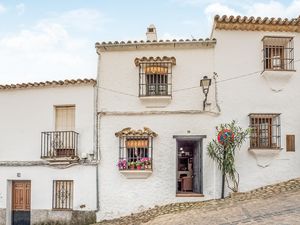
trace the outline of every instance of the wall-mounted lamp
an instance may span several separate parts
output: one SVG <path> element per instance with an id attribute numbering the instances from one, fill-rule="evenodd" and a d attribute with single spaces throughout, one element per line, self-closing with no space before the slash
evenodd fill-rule
<path id="1" fill-rule="evenodd" d="M 205 98 L 203 102 L 203 112 L 205 109 L 207 99 L 208 91 L 209 93 L 209 88 L 211 84 L 211 79 L 210 79 L 206 76 L 204 76 L 203 79 L 200 80 L 200 87 L 202 87 L 203 92 L 205 96 Z"/>

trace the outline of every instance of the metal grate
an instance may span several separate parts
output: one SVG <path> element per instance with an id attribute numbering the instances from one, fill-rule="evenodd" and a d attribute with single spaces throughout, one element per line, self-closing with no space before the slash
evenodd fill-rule
<path id="1" fill-rule="evenodd" d="M 53 209 L 62 210 L 71 210 L 73 207 L 73 181 L 71 180 L 54 180 L 53 183 L 53 200 L 52 207 Z"/>
<path id="2" fill-rule="evenodd" d="M 252 130 L 250 138 L 250 148 L 253 149 L 280 149 L 281 147 L 281 139 L 280 118 L 280 114 L 263 114 L 251 113 L 253 114 L 249 114 L 250 122 L 250 126 Z"/>
<path id="3" fill-rule="evenodd" d="M 294 70 L 294 50 L 293 37 L 273 37 L 267 36 L 263 38 L 263 56 L 264 70 L 280 70 L 287 71 Z"/>
<path id="4" fill-rule="evenodd" d="M 74 157 L 78 155 L 78 133 L 73 131 L 55 131 L 51 132 L 42 132 L 41 135 L 41 158 L 50 158 L 69 157 Z"/>
<path id="5" fill-rule="evenodd" d="M 119 142 L 120 140 L 119 146 L 120 144 L 119 155 L 119 162 L 123 165 L 119 165 L 119 169 L 121 170 L 128 169 L 142 169 L 140 170 L 152 169 L 153 144 L 153 140 L 151 136 L 147 136 L 143 135 L 145 136 L 126 136 L 120 137 Z M 140 167 L 137 166 L 140 165 Z"/>
<path id="6" fill-rule="evenodd" d="M 146 62 L 148 63 L 140 63 L 139 66 L 139 96 L 171 96 L 172 90 L 172 63 L 170 62 L 158 62 L 152 63 Z"/>

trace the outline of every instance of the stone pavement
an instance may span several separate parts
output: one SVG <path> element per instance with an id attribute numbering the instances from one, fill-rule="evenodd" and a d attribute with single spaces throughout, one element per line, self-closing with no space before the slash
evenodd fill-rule
<path id="1" fill-rule="evenodd" d="M 244 193 L 239 193 L 231 197 L 224 200 L 213 200 L 204 202 L 184 203 L 177 203 L 155 208 L 141 213 L 134 214 L 130 216 L 108 221 L 101 222 L 100 225 L 141 225 L 202 225 L 248 225 L 252 224 L 271 225 L 300 225 L 300 179 L 296 179 L 285 182 L 268 186 Z"/>

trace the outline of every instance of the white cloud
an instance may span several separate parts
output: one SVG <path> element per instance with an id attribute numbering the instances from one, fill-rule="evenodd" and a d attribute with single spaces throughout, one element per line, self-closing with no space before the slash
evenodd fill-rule
<path id="1" fill-rule="evenodd" d="M 6 10 L 6 9 L 1 3 L 0 5 L 0 14 L 5 12 Z"/>
<path id="2" fill-rule="evenodd" d="M 16 5 L 17 14 L 20 15 L 24 14 L 25 10 L 25 4 L 24 3 L 20 3 Z"/>
<path id="3" fill-rule="evenodd" d="M 10 83 L 36 81 L 43 80 L 64 79 L 82 77 L 96 77 L 96 62 L 97 56 L 92 42 L 88 41 L 89 35 L 86 31 L 92 32 L 97 24 L 99 28 L 98 20 L 103 15 L 95 10 L 89 10 L 85 9 L 81 10 L 69 11 L 54 17 L 44 19 L 39 21 L 31 28 L 23 28 L 14 34 L 10 34 L 0 37 L 0 60 L 1 62 L 0 73 L 6 76 L 0 76 L 0 83 Z"/>
<path id="4" fill-rule="evenodd" d="M 205 13 L 209 18 L 210 22 L 212 18 L 212 17 L 217 14 L 222 15 L 238 15 L 239 13 L 235 10 L 231 8 L 228 6 L 218 3 L 214 3 L 209 5 L 205 8 Z"/>
<path id="5" fill-rule="evenodd" d="M 300 0 L 294 0 L 289 4 L 283 4 L 278 1 L 271 0 L 267 2 L 261 2 L 249 1 L 242 6 L 243 7 L 238 7 L 238 10 L 236 10 L 228 4 L 224 3 L 223 4 L 219 3 L 213 3 L 208 5 L 205 9 L 205 14 L 211 18 L 213 16 L 217 14 L 222 15 L 244 15 L 249 16 L 272 17 L 285 17 L 289 18 L 294 17 L 298 17 L 300 13 Z"/>

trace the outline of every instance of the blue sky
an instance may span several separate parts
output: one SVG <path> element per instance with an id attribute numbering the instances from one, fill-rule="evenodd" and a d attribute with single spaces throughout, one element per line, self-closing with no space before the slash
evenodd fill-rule
<path id="1" fill-rule="evenodd" d="M 217 14 L 280 17 L 297 17 L 300 13 L 300 0 L 263 0 L 259 1 L 247 0 L 242 1 L 232 0 L 154 0 L 150 1 L 142 0 L 88 0 L 84 1 L 74 0 L 47 0 L 39 1 L 29 0 L 25 1 L 15 0 L 0 0 L 0 84 L 75 78 L 96 77 L 97 56 L 94 47 L 95 42 L 100 41 L 128 40 L 145 39 L 146 27 L 152 23 L 156 25 L 159 39 L 188 38 L 209 38 L 213 15 Z"/>

